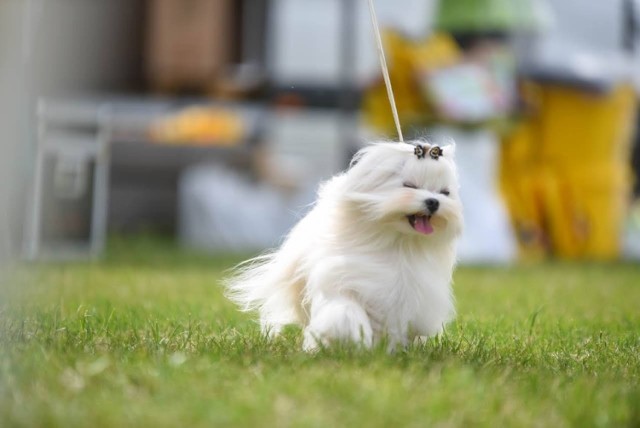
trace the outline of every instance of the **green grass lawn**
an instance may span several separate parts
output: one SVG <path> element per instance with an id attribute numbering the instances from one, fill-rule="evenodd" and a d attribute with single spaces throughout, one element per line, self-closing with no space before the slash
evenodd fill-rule
<path id="1" fill-rule="evenodd" d="M 301 332 L 293 328 L 273 343 L 262 339 L 250 316 L 240 313 L 222 297 L 219 280 L 224 270 L 241 259 L 181 252 L 170 244 L 157 239 L 113 240 L 106 259 L 101 262 L 27 266 L 5 279 L 0 292 L 0 426 L 118 427 L 127 426 L 171 427 L 216 426 L 385 426 L 542 426 L 640 426 L 640 267 L 627 264 L 586 265 L 578 264 L 549 264 L 508 268 L 459 268 L 454 277 L 459 316 L 442 337 L 389 356 L 382 348 L 367 352 L 345 347 L 308 355 L 300 352 Z"/>

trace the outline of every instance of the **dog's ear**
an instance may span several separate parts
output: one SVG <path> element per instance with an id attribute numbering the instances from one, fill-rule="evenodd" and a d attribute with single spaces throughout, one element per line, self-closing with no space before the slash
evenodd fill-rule
<path id="1" fill-rule="evenodd" d="M 452 138 L 449 142 L 449 144 L 443 147 L 442 146 L 443 156 L 448 159 L 453 160 L 455 159 L 455 157 L 456 145 L 454 140 Z"/>
<path id="2" fill-rule="evenodd" d="M 355 192 L 371 192 L 388 182 L 399 173 L 406 158 L 407 154 L 413 150 L 413 146 L 407 144 L 402 146 L 398 143 L 374 143 L 362 149 L 354 156 L 346 173 L 348 178 L 346 182 L 347 190 Z"/>

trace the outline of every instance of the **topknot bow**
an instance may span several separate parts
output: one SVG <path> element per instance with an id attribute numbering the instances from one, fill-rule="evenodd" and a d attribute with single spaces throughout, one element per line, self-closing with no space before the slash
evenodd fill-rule
<path id="1" fill-rule="evenodd" d="M 429 157 L 435 160 L 438 160 L 440 156 L 443 156 L 443 152 L 442 148 L 436 145 L 432 146 L 426 146 L 417 144 L 414 149 L 414 153 L 418 159 L 426 158 L 425 157 L 428 152 Z"/>
<path id="2" fill-rule="evenodd" d="M 429 149 L 429 155 L 432 159 L 437 160 L 441 156 L 443 156 L 443 152 L 442 148 L 436 145 Z"/>

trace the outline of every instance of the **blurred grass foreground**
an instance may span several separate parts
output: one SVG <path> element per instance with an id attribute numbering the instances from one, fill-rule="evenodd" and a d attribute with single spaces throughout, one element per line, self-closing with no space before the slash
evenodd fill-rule
<path id="1" fill-rule="evenodd" d="M 275 342 L 266 341 L 249 315 L 239 313 L 222 295 L 219 282 L 224 270 L 241 259 L 234 257 L 216 257 L 181 251 L 171 244 L 154 239 L 112 240 L 106 258 L 101 262 L 29 266 L 18 270 L 0 289 L 0 426 L 118 427 L 127 426 L 636 426 L 640 425 L 640 266 L 627 264 L 550 264 L 502 268 L 461 267 L 454 276 L 459 316 L 443 336 L 389 356 L 382 348 L 367 352 L 351 348 L 331 349 L 310 356 L 300 351 L 300 330 L 292 329 Z"/>

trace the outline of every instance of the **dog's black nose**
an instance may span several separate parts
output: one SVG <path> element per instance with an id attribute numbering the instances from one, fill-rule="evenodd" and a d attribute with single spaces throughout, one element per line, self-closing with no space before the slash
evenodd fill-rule
<path id="1" fill-rule="evenodd" d="M 429 212 L 432 214 L 439 208 L 439 202 L 437 199 L 433 198 L 429 198 L 424 201 Z"/>

